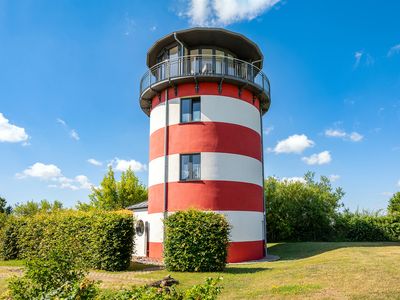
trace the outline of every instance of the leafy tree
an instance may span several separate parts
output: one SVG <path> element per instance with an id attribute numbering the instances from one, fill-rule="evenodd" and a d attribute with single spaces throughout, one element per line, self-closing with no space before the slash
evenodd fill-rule
<path id="1" fill-rule="evenodd" d="M 14 208 L 12 213 L 18 216 L 31 216 L 40 213 L 46 213 L 50 212 L 59 211 L 63 209 L 63 206 L 61 202 L 56 200 L 52 203 L 45 199 L 44 199 L 39 202 L 29 201 L 25 202 L 27 203 L 17 204 Z"/>
<path id="2" fill-rule="evenodd" d="M 122 172 L 120 182 L 116 181 L 113 169 L 110 165 L 107 173 L 104 177 L 98 188 L 93 187 L 92 192 L 89 196 L 91 201 L 90 204 L 78 203 L 77 208 L 83 210 L 89 210 L 92 208 L 107 210 L 115 210 L 124 208 L 130 205 L 144 201 L 147 199 L 147 190 L 145 186 L 141 184 L 138 178 L 130 168 L 125 172 Z"/>
<path id="3" fill-rule="evenodd" d="M 325 240 L 330 238 L 333 232 L 333 227 L 338 214 L 338 210 L 342 205 L 340 201 L 344 195 L 343 189 L 339 188 L 333 189 L 329 179 L 322 175 L 319 182 L 315 181 L 315 174 L 311 172 L 307 172 L 304 177 L 304 182 L 280 181 L 273 177 L 269 177 L 265 182 L 265 189 L 267 220 L 268 237 L 270 241 L 295 240 Z"/>
<path id="4" fill-rule="evenodd" d="M 120 182 L 117 183 L 118 195 L 119 202 L 120 208 L 124 208 L 130 205 L 146 201 L 148 196 L 146 187 L 140 183 L 139 179 L 129 167 L 127 171 L 122 173 Z"/>
<path id="5" fill-rule="evenodd" d="M 110 165 L 108 171 L 104 177 L 100 184 L 99 188 L 92 187 L 92 192 L 89 196 L 92 206 L 101 209 L 107 210 L 111 210 L 119 208 L 118 205 L 118 199 L 117 184 L 115 179 L 114 172 Z"/>
<path id="6" fill-rule="evenodd" d="M 394 194 L 389 201 L 388 207 L 387 209 L 389 213 L 389 214 L 393 214 L 398 213 L 400 214 L 400 192 L 398 192 Z"/>
<path id="7" fill-rule="evenodd" d="M 7 202 L 5 198 L 1 197 L 0 198 L 0 213 L 6 214 L 10 214 L 12 211 L 12 210 L 11 206 L 7 206 Z"/>

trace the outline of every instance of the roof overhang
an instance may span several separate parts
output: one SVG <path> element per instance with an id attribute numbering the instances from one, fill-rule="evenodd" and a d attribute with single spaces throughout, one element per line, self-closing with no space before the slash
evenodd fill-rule
<path id="1" fill-rule="evenodd" d="M 174 34 L 176 34 L 177 39 L 189 48 L 193 48 L 201 46 L 212 46 L 228 50 L 235 54 L 239 59 L 251 62 L 256 62 L 253 64 L 262 70 L 262 66 L 263 54 L 257 45 L 252 41 L 246 37 L 244 35 L 220 28 L 213 28 L 198 27 L 189 29 L 182 30 L 171 33 L 156 41 L 148 51 L 147 56 L 147 66 L 150 68 L 157 63 L 157 56 L 163 49 L 176 42 Z"/>

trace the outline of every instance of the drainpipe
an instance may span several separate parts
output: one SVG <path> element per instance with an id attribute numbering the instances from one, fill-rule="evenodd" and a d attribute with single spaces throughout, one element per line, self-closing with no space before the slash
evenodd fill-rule
<path id="1" fill-rule="evenodd" d="M 261 102 L 260 104 L 260 116 L 261 136 L 261 150 L 262 170 L 262 187 L 263 207 L 263 227 L 264 247 L 264 251 L 266 256 L 267 254 L 267 232 L 266 213 L 266 201 L 265 192 L 264 163 L 264 149 L 263 144 L 264 146 L 263 137 L 263 126 L 262 113 Z"/>
<path id="2" fill-rule="evenodd" d="M 163 213 L 164 220 L 167 218 L 168 214 L 168 186 L 167 188 L 168 182 L 168 136 L 169 114 L 169 95 L 168 91 L 169 87 L 165 90 L 165 117 L 164 138 L 164 215 Z M 165 226 L 163 226 L 163 243 L 164 245 L 166 231 L 165 230 Z"/>
<path id="3" fill-rule="evenodd" d="M 182 57 L 184 46 L 182 42 L 177 38 L 176 32 L 174 32 L 173 35 L 175 40 L 180 44 L 181 48 L 181 52 L 179 56 Z"/>

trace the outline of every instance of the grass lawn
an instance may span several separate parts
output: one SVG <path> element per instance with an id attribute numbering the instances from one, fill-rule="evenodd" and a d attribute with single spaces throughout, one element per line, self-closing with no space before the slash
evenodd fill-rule
<path id="1" fill-rule="evenodd" d="M 115 288 L 137 284 L 142 284 L 160 279 L 168 274 L 170 274 L 181 282 L 180 286 L 184 287 L 203 282 L 205 278 L 210 276 L 215 277 L 220 276 L 224 278 L 222 283 L 224 289 L 220 299 L 248 299 L 252 298 L 265 299 L 279 299 L 283 298 L 298 299 L 312 298 L 317 299 L 400 299 L 400 243 L 286 243 L 282 244 L 269 244 L 269 254 L 279 255 L 281 260 L 274 262 L 269 262 L 249 264 L 229 265 L 224 273 L 170 273 L 164 270 L 148 272 L 136 271 L 115 272 L 115 273 L 97 271 L 91 272 L 91 277 L 102 280 L 103 288 Z M 6 262 L 0 262 L 0 290 L 5 287 L 5 278 L 2 269 L 6 268 Z M 11 266 L 9 262 L 8 267 L 16 267 L 21 264 L 18 262 Z"/>

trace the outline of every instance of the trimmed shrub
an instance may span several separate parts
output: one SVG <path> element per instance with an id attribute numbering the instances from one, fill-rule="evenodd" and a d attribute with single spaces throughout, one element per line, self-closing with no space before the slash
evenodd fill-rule
<path id="1" fill-rule="evenodd" d="M 5 260 L 9 260 L 16 259 L 20 258 L 19 252 L 18 237 L 18 233 L 19 229 L 25 224 L 25 220 L 21 218 L 17 218 L 13 216 L 9 216 L 5 222 L 3 227 L 0 233 L 0 257 Z"/>
<path id="2" fill-rule="evenodd" d="M 354 241 L 400 241 L 400 215 L 379 216 L 362 213 L 350 213 L 346 212 L 338 216 L 335 226 L 335 230 L 337 235 L 337 240 Z"/>
<path id="3" fill-rule="evenodd" d="M 164 261 L 168 270 L 173 271 L 194 271 L 198 272 L 215 271 L 220 271 L 224 269 L 226 264 L 230 227 L 226 219 L 223 215 L 211 212 L 205 212 L 192 210 L 176 212 L 168 217 L 164 222 L 166 233 L 164 248 Z"/>
<path id="4" fill-rule="evenodd" d="M 134 222 L 131 212 L 125 211 L 114 212 L 94 211 L 87 212 L 77 211 L 64 211 L 56 213 L 40 214 L 28 217 L 13 217 L 6 224 L 3 235 L 2 252 L 5 259 L 27 258 L 44 255 L 61 243 L 66 247 L 73 249 L 87 263 L 88 267 L 113 271 L 124 270 L 129 267 L 133 250 Z"/>

